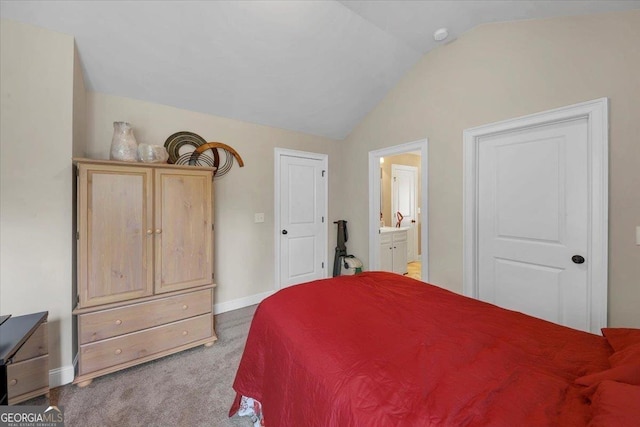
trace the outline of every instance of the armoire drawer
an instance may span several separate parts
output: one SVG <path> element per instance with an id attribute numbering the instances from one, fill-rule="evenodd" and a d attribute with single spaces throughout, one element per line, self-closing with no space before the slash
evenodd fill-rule
<path id="1" fill-rule="evenodd" d="M 48 388 L 49 384 L 49 355 L 39 357 L 17 363 L 13 363 L 7 366 L 7 381 L 9 402 L 12 403 L 12 399 L 21 395 L 35 391 L 44 388 Z"/>
<path id="2" fill-rule="evenodd" d="M 189 293 L 102 311 L 79 315 L 78 319 L 79 329 L 79 340 L 81 344 L 85 344 L 165 324 L 211 312 L 213 303 L 211 289 Z"/>
<path id="3" fill-rule="evenodd" d="M 80 355 L 79 374 L 83 375 L 94 371 L 125 363 L 176 347 L 213 336 L 213 314 L 210 313 L 192 318 L 105 340 L 80 346 Z"/>
<path id="4" fill-rule="evenodd" d="M 12 359 L 13 363 L 17 363 L 26 360 L 42 356 L 48 354 L 48 334 L 47 323 L 45 322 L 40 325 L 29 338 L 15 354 Z"/>

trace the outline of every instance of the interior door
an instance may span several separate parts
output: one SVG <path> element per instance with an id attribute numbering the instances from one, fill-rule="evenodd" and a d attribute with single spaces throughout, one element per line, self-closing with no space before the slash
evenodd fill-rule
<path id="1" fill-rule="evenodd" d="M 588 281 L 588 180 L 588 137 L 587 120 L 583 118 L 482 137 L 479 144 L 478 162 L 478 282 L 480 299 L 508 308 L 578 329 L 589 330 Z"/>
<path id="2" fill-rule="evenodd" d="M 412 166 L 392 164 L 392 209 L 391 218 L 393 227 L 396 223 L 396 213 L 400 212 L 403 217 L 401 224 L 404 227 L 409 227 L 407 234 L 407 259 L 409 263 L 418 260 L 418 247 L 417 223 L 418 219 L 417 210 L 417 196 L 418 168 Z"/>
<path id="3" fill-rule="evenodd" d="M 280 288 L 326 277 L 326 238 L 325 234 L 326 196 L 326 166 L 321 159 L 286 155 L 280 155 L 279 185 L 280 199 L 279 237 L 280 241 Z"/>
<path id="4" fill-rule="evenodd" d="M 212 283 L 212 174 L 206 171 L 194 171 L 157 169 L 155 173 L 155 225 L 154 229 L 155 249 L 155 292 L 168 292 Z"/>

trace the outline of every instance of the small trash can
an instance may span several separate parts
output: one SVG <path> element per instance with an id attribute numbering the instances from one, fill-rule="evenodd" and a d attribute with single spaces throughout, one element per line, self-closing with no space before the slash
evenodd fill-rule
<path id="1" fill-rule="evenodd" d="M 341 275 L 353 275 L 361 273 L 363 264 L 360 260 L 352 255 L 346 255 L 343 260 L 342 270 Z"/>

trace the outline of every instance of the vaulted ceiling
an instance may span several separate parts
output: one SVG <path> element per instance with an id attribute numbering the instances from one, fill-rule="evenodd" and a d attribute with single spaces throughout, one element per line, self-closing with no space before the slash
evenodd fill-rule
<path id="1" fill-rule="evenodd" d="M 478 25 L 490 22 L 584 14 L 640 8 L 640 1 L 334 1 L 1 1 L 0 17 L 27 23 L 75 36 L 88 90 L 143 100 L 216 115 L 338 139 L 343 139 L 418 60 L 422 55 L 438 45 L 433 38 L 434 31 L 442 27 L 448 28 L 450 35 L 446 42 Z"/>

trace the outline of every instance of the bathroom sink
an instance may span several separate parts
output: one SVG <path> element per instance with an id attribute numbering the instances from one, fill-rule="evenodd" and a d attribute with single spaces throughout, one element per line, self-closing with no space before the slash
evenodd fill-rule
<path id="1" fill-rule="evenodd" d="M 407 230 L 410 228 L 408 227 L 398 227 L 400 228 L 386 226 L 384 227 L 380 227 L 379 231 L 381 232 L 379 233 L 386 233 L 390 232 Z"/>

